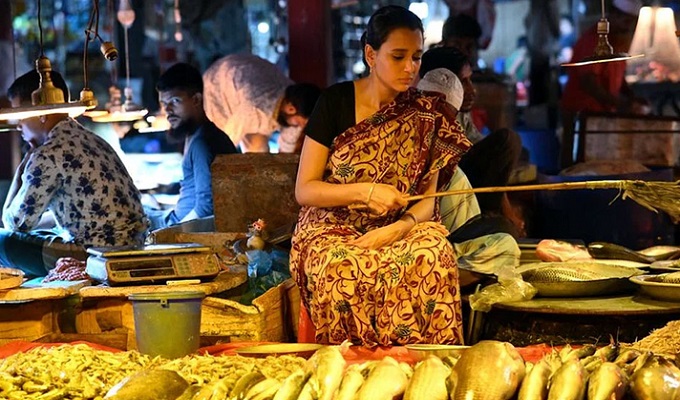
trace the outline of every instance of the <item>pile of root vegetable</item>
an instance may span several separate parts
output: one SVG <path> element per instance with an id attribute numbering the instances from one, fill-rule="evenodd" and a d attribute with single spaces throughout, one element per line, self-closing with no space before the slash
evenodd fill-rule
<path id="1" fill-rule="evenodd" d="M 482 341 L 462 352 L 459 357 L 448 356 L 443 358 L 428 356 L 414 366 L 387 357 L 358 364 L 347 365 L 339 346 L 322 347 L 308 360 L 291 356 L 270 357 L 263 359 L 229 356 L 193 355 L 171 361 L 160 358 L 151 358 L 133 351 L 116 353 L 96 350 L 86 345 L 65 345 L 47 348 L 41 347 L 0 360 L 0 399 L 33 399 L 188 400 L 345 400 L 349 399 L 368 400 L 396 399 L 409 400 L 481 400 L 580 399 L 613 400 L 620 399 L 655 400 L 680 398 L 680 370 L 675 364 L 672 356 L 665 356 L 631 346 L 610 345 L 599 348 L 591 344 L 575 348 L 568 345 L 547 354 L 535 363 L 525 362 L 515 347 L 506 342 Z"/>
<path id="2" fill-rule="evenodd" d="M 304 366 L 306 360 L 298 357 L 286 356 L 261 359 L 236 356 L 215 356 L 193 355 L 174 360 L 168 360 L 158 357 L 152 358 L 135 351 L 113 353 L 108 351 L 97 350 L 85 344 L 37 347 L 25 352 L 17 353 L 0 361 L 0 399 L 36 399 L 45 400 L 68 399 L 103 399 L 114 385 L 138 375 L 132 386 L 141 383 L 141 392 L 150 394 L 148 398 L 157 400 L 165 397 L 153 395 L 158 391 L 177 390 L 175 383 L 182 382 L 181 386 L 195 390 L 211 386 L 219 382 L 229 384 L 248 374 L 256 373 L 268 378 L 281 380 Z M 147 374 L 142 373 L 150 371 L 172 372 L 175 376 Z M 133 393 L 128 399 L 144 400 L 143 394 Z"/>

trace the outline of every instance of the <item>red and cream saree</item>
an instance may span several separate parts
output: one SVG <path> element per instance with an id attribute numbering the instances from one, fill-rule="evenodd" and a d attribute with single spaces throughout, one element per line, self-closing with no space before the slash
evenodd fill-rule
<path id="1" fill-rule="evenodd" d="M 302 207 L 292 243 L 290 266 L 316 330 L 316 341 L 322 343 L 340 343 L 347 340 L 367 346 L 414 343 L 462 343 L 462 320 L 457 267 L 452 247 L 446 238 L 447 230 L 438 222 L 423 222 L 417 225 L 402 239 L 377 250 L 371 250 L 348 244 L 353 239 L 368 231 L 391 223 L 400 218 L 405 210 L 395 211 L 381 217 L 343 207 L 331 208 Z M 435 173 L 439 171 L 439 182 L 445 183 L 462 155 L 471 146 L 455 119 L 455 110 L 440 97 L 427 96 L 411 88 L 375 114 L 339 135 L 332 145 L 324 180 L 334 184 L 373 182 L 395 185 L 401 192 L 413 195 L 422 193 Z"/>

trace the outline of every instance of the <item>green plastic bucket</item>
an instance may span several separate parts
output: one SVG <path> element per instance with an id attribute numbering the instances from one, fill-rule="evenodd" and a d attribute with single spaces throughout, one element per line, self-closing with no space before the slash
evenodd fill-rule
<path id="1" fill-rule="evenodd" d="M 199 291 L 177 291 L 175 292 L 149 293 L 132 294 L 127 297 L 132 301 L 136 336 L 136 343 L 139 352 L 153 356 L 161 356 L 169 359 L 182 357 L 197 351 L 200 345 L 201 302 L 206 293 Z"/>

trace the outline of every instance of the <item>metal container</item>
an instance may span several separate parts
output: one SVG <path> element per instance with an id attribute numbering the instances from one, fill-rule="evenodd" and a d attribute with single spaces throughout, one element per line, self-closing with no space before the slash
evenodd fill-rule
<path id="1" fill-rule="evenodd" d="M 131 294 L 128 298 L 132 301 L 137 348 L 141 353 L 168 358 L 179 358 L 197 351 L 200 345 L 201 304 L 206 293 L 199 291 L 179 291 L 175 292 L 145 293 Z"/>
<path id="2" fill-rule="evenodd" d="M 655 299 L 676 302 L 680 302 L 680 284 L 662 282 L 663 278 L 663 274 L 661 275 L 642 275 L 631 277 L 630 281 L 637 285 L 642 293 Z"/>

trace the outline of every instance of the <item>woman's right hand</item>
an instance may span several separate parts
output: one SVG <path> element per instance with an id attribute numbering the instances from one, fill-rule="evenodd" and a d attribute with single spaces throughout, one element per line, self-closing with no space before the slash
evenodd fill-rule
<path id="1" fill-rule="evenodd" d="M 393 186 L 385 184 L 379 184 L 371 184 L 368 187 L 367 198 L 367 204 L 372 214 L 379 215 L 384 215 L 391 210 L 398 209 L 405 207 L 408 203 L 406 196 Z M 374 186 L 371 193 L 371 186 Z"/>

